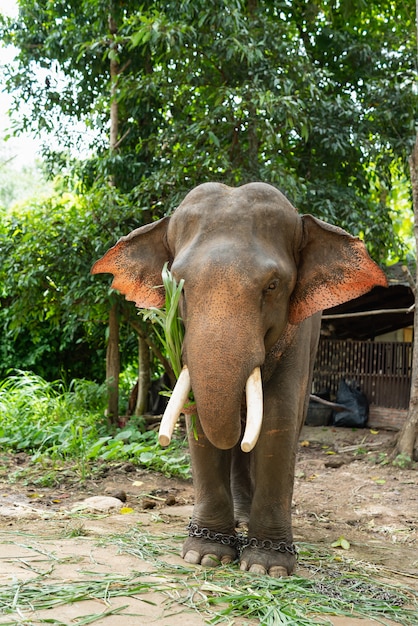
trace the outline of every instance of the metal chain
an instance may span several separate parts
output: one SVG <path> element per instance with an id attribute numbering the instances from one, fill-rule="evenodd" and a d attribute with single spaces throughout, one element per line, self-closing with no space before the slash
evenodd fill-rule
<path id="1" fill-rule="evenodd" d="M 243 537 L 240 533 L 229 535 L 212 531 L 205 527 L 201 528 L 194 522 L 190 521 L 187 528 L 188 530 L 189 537 L 193 537 L 206 539 L 212 541 L 233 547 L 239 548 Z"/>
<path id="2" fill-rule="evenodd" d="M 296 547 L 294 543 L 289 544 L 283 541 L 279 542 L 274 542 L 268 539 L 264 540 L 260 540 L 256 538 L 252 538 L 244 537 L 243 547 L 258 548 L 265 550 L 271 550 L 283 553 L 288 553 L 297 556 L 298 552 Z"/>
<path id="3" fill-rule="evenodd" d="M 249 538 L 242 533 L 238 533 L 229 535 L 212 531 L 205 527 L 201 528 L 194 522 L 190 521 L 187 528 L 190 537 L 202 538 L 236 548 L 240 554 L 246 547 L 254 548 L 260 548 L 264 550 L 271 550 L 283 553 L 288 553 L 295 556 L 298 554 L 295 544 L 289 544 L 285 542 L 274 542 L 268 539 L 262 540 L 255 538 Z"/>

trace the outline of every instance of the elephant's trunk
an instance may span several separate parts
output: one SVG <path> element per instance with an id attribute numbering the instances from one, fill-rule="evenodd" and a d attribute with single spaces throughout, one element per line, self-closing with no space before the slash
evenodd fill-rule
<path id="1" fill-rule="evenodd" d="M 246 393 L 247 415 L 245 431 L 241 443 L 241 447 L 244 452 L 248 452 L 252 450 L 256 444 L 261 430 L 263 411 L 263 398 L 260 367 L 256 367 L 248 378 L 245 389 Z M 159 441 L 162 446 L 168 446 L 171 440 L 172 434 L 177 420 L 182 411 L 191 388 L 190 377 L 187 366 L 185 366 L 182 371 L 162 419 L 159 432 Z"/>
<path id="2" fill-rule="evenodd" d="M 188 302 L 191 313 L 187 318 L 184 346 L 184 361 L 189 368 L 192 387 L 200 423 L 207 438 L 218 449 L 232 449 L 241 438 L 241 413 L 246 385 L 251 373 L 265 361 L 264 335 L 260 321 L 256 316 L 259 311 L 254 311 L 242 301 L 247 291 L 241 286 L 240 290 L 232 290 L 226 296 L 223 290 L 220 295 L 213 294 L 207 299 L 204 317 L 195 315 L 190 296 Z M 254 406 L 258 406 L 258 413 L 262 414 L 262 401 L 260 392 L 258 402 L 250 401 L 251 413 Z M 250 381 L 249 388 L 251 397 L 254 386 Z M 252 445 L 248 440 L 248 430 L 245 447 Z M 259 431 L 259 425 L 253 432 Z M 237 278 L 235 285 L 240 284 Z"/>

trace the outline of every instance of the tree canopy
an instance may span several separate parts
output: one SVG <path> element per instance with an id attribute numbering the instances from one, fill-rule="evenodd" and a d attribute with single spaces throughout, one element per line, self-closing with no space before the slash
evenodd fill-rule
<path id="1" fill-rule="evenodd" d="M 382 260 L 395 245 L 387 196 L 393 182 L 392 162 L 399 161 L 403 169 L 412 147 L 417 96 L 413 89 L 415 62 L 413 7 L 404 2 L 351 0 L 296 1 L 242 0 L 206 2 L 194 0 L 137 3 L 123 0 L 20 1 L 19 19 L 3 22 L 3 39 L 18 48 L 18 70 L 9 67 L 8 90 L 15 91 L 16 103 L 31 102 L 17 123 L 26 128 L 54 131 L 62 147 L 74 144 L 74 137 L 61 122 L 78 119 L 95 129 L 91 158 L 83 161 L 83 181 L 90 186 L 112 175 L 121 191 L 130 192 L 139 209 L 149 209 L 157 216 L 169 211 L 185 191 L 197 183 L 215 179 L 235 185 L 257 179 L 277 184 L 302 210 L 337 223 L 355 233 L 363 233 L 375 257 Z M 108 143 L 111 81 L 119 115 L 117 148 L 109 154 Z M 379 195 L 370 193 L 377 180 Z"/>

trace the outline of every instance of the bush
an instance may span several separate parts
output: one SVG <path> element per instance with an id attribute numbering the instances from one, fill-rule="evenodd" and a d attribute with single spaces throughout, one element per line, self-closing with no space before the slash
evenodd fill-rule
<path id="1" fill-rule="evenodd" d="M 159 446 L 156 431 L 145 431 L 145 421 L 141 418 L 132 418 L 126 427 L 110 432 L 104 412 L 107 398 L 107 387 L 87 380 L 73 380 L 68 386 L 61 380 L 49 382 L 31 372 L 19 371 L 0 382 L 0 410 L 2 417 L 0 428 L 0 445 L 4 450 L 28 452 L 35 459 L 46 456 L 52 459 L 77 460 L 83 478 L 94 460 L 113 461 L 127 460 L 152 470 L 160 471 L 169 476 L 176 475 L 186 478 L 190 476 L 189 459 L 182 440 L 178 440 L 168 449 L 164 450 Z"/>

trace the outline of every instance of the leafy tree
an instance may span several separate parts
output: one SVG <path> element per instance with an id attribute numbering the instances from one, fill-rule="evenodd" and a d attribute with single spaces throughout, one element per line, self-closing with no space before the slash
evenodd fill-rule
<path id="1" fill-rule="evenodd" d="M 206 4 L 203 0 L 135 3 L 124 0 L 56 2 L 21 0 L 19 20 L 5 23 L 3 38 L 18 47 L 19 70 L 9 71 L 8 88 L 32 104 L 20 123 L 25 127 L 55 129 L 64 117 L 83 119 L 96 128 L 95 158 L 84 163 L 86 183 L 113 177 L 121 191 L 131 191 L 148 218 L 164 213 L 172 205 L 163 203 L 174 194 L 177 199 L 194 184 L 214 178 L 236 184 L 259 178 L 283 187 L 299 207 L 364 235 L 376 258 L 384 260 L 394 243 L 385 193 L 392 186 L 391 162 L 400 158 L 405 170 L 412 142 L 416 97 L 412 88 L 414 77 L 414 15 L 409 6 L 402 2 L 351 0 L 298 1 L 238 0 Z M 118 137 L 109 153 L 108 132 L 111 103 L 118 104 Z M 377 179 L 383 190 L 379 199 L 370 195 L 370 186 Z M 41 81 L 35 71 L 39 66 L 45 70 Z M 61 134 L 62 145 L 73 139 Z"/>
<path id="2" fill-rule="evenodd" d="M 89 254 L 94 253 L 96 222 L 91 218 L 92 212 L 81 208 L 82 200 L 67 193 L 38 197 L 10 210 L 1 216 L 0 275 L 0 323 L 2 330 L 1 355 L 1 371 L 3 375 L 11 368 L 31 369 L 49 379 L 57 377 L 64 371 L 73 377 L 101 377 L 100 351 L 97 355 L 97 331 L 90 321 L 94 311 L 95 294 L 88 275 Z"/>
<path id="3" fill-rule="evenodd" d="M 40 197 L 26 201 L 0 213 L 0 326 L 2 337 L 0 348 L 0 377 L 5 376 L 9 369 L 30 369 L 48 380 L 54 380 L 61 376 L 104 380 L 104 366 L 103 325 L 106 318 L 109 288 L 107 277 L 94 278 L 88 274 L 93 260 L 100 255 L 103 244 L 112 245 L 114 237 L 134 228 L 130 204 L 112 187 L 105 187 L 101 194 L 82 195 L 66 192 L 59 188 Z M 137 349 L 137 342 L 132 335 L 132 328 L 145 342 L 157 361 L 169 371 L 169 366 L 159 347 L 158 337 L 141 322 L 134 307 L 112 293 L 117 305 L 117 314 L 124 322 L 121 333 L 122 354 L 124 368 L 130 363 Z"/>

